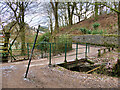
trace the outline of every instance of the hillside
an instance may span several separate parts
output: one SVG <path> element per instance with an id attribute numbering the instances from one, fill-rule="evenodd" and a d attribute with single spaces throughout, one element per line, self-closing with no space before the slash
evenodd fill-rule
<path id="1" fill-rule="evenodd" d="M 80 30 L 78 29 L 82 28 L 86 28 L 90 30 L 93 30 L 93 24 L 96 22 L 100 24 L 99 28 L 98 29 L 98 30 L 102 30 L 106 31 L 107 34 L 117 34 L 117 27 L 118 29 L 117 24 L 117 14 L 113 13 L 109 14 L 105 14 L 100 16 L 98 16 L 98 20 L 97 21 L 93 18 L 95 17 L 92 17 L 88 19 L 82 21 L 78 23 L 71 26 L 64 27 L 60 29 L 60 34 L 66 33 L 67 34 L 72 34 L 77 35 L 82 34 Z"/>

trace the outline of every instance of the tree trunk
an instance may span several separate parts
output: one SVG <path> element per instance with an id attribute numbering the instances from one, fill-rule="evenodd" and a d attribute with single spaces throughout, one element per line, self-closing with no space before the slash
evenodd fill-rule
<path id="1" fill-rule="evenodd" d="M 21 32 L 21 53 L 22 55 L 25 54 L 25 35 L 24 24 L 23 27 L 19 28 L 22 29 Z"/>
<path id="2" fill-rule="evenodd" d="M 118 12 L 118 57 L 117 68 L 118 76 L 120 76 L 120 14 Z M 120 13 L 120 0 L 119 2 L 119 6 L 118 9 Z"/>
<path id="3" fill-rule="evenodd" d="M 69 26 L 71 22 L 70 19 L 71 21 L 70 12 L 70 2 L 67 3 L 68 11 L 68 12 L 69 24 Z"/>
<path id="4" fill-rule="evenodd" d="M 65 17 L 65 26 L 68 26 L 68 22 L 66 14 Z"/>
<path id="5" fill-rule="evenodd" d="M 50 14 L 49 18 L 50 22 L 48 23 L 50 23 L 50 27 L 51 35 L 53 34 L 53 29 L 52 18 L 52 12 L 48 13 Z"/>
<path id="6" fill-rule="evenodd" d="M 78 19 L 80 23 L 80 16 L 78 16 Z"/>
<path id="7" fill-rule="evenodd" d="M 80 16 L 78 16 L 79 22 L 80 22 L 81 17 L 83 8 L 82 7 L 83 5 L 81 1 L 80 3 Z"/>
<path id="8" fill-rule="evenodd" d="M 50 17 L 50 24 L 51 36 L 53 34 L 53 30 L 52 23 L 52 19 Z"/>
<path id="9" fill-rule="evenodd" d="M 58 2 L 55 2 L 54 12 L 55 16 L 55 31 L 56 33 L 59 32 L 59 28 L 58 19 Z"/>
<path id="10" fill-rule="evenodd" d="M 65 26 L 64 23 L 64 19 L 65 18 L 61 17 L 61 21 L 63 28 Z"/>
<path id="11" fill-rule="evenodd" d="M 24 16 L 24 10 L 25 12 L 24 7 L 24 2 L 22 2 L 21 6 L 22 4 L 21 9 L 21 14 L 22 14 L 20 26 L 21 34 L 21 50 L 22 48 L 21 53 L 22 55 L 25 54 L 25 29 Z"/>
<path id="12" fill-rule="evenodd" d="M 85 19 L 87 19 L 87 15 L 88 7 L 87 8 L 88 2 L 86 2 L 85 13 Z"/>
<path id="13" fill-rule="evenodd" d="M 73 23 L 72 19 L 73 17 L 74 9 L 76 5 L 76 4 L 77 3 L 73 2 L 71 13 L 70 10 L 70 3 L 69 2 L 67 3 L 68 7 L 68 15 L 69 21 L 69 25 L 72 25 Z"/>
<path id="14" fill-rule="evenodd" d="M 101 1 L 100 4 L 100 15 L 102 15 L 102 10 Z"/>
<path id="15" fill-rule="evenodd" d="M 52 1 L 52 0 L 50 0 L 51 2 L 49 3 L 51 3 L 54 14 L 55 20 L 55 33 L 59 32 L 59 28 L 58 17 L 58 2 L 55 2 L 55 6 Z"/>
<path id="16" fill-rule="evenodd" d="M 96 1 L 95 4 L 95 11 L 94 9 L 95 13 L 95 20 L 99 19 L 98 18 L 98 5 Z"/>

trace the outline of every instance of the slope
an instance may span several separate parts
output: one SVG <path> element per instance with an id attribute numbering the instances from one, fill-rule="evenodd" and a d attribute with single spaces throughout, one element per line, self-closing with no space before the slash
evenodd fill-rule
<path id="1" fill-rule="evenodd" d="M 62 34 L 66 34 L 64 33 L 69 34 L 78 35 L 82 34 L 80 30 L 80 28 L 86 28 L 90 30 L 93 30 L 93 24 L 96 22 L 100 24 L 100 27 L 99 25 L 98 30 L 102 30 L 106 31 L 107 34 L 117 34 L 117 27 L 118 29 L 117 24 L 117 14 L 113 13 L 109 13 L 111 14 L 105 14 L 98 16 L 98 20 L 95 20 L 94 17 L 89 18 L 78 23 L 71 26 L 68 26 L 60 28 L 60 32 L 59 35 Z"/>

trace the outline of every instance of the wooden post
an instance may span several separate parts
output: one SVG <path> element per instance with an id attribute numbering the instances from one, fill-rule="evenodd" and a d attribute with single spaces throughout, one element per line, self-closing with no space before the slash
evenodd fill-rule
<path id="1" fill-rule="evenodd" d="M 101 55 L 101 50 L 98 50 L 98 57 L 102 56 Z"/>
<path id="2" fill-rule="evenodd" d="M 87 50 L 88 52 L 87 48 L 87 44 L 86 42 L 86 46 L 85 55 L 85 59 L 87 60 L 88 55 L 87 57 Z"/>
<path id="3" fill-rule="evenodd" d="M 76 60 L 78 60 L 77 55 L 78 57 L 78 43 L 76 43 Z"/>
<path id="4" fill-rule="evenodd" d="M 112 47 L 112 50 L 114 50 L 114 47 Z"/>
<path id="5" fill-rule="evenodd" d="M 109 53 L 110 52 L 110 48 L 108 48 Z"/>
<path id="6" fill-rule="evenodd" d="M 106 53 L 106 49 L 104 49 L 104 53 Z"/>

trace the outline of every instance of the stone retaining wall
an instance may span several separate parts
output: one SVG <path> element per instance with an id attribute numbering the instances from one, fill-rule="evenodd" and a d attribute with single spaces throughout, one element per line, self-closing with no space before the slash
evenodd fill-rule
<path id="1" fill-rule="evenodd" d="M 101 45 L 107 45 L 114 46 L 112 45 L 117 46 L 118 44 L 118 39 L 117 35 L 81 35 L 79 36 L 72 36 L 73 42 L 86 43 L 94 44 Z"/>

